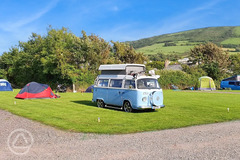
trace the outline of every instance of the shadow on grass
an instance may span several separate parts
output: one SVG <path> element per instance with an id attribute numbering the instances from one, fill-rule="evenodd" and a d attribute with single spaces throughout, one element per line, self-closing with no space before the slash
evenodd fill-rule
<path id="1" fill-rule="evenodd" d="M 143 110 L 134 110 L 134 113 L 148 113 L 151 112 L 149 113 L 153 112 L 157 112 L 157 110 L 147 109 Z"/>
<path id="2" fill-rule="evenodd" d="M 91 101 L 83 100 L 81 101 L 71 101 L 71 102 L 79 104 L 86 105 L 94 107 L 98 107 L 97 106 L 95 102 L 94 103 Z M 134 110 L 133 113 L 141 113 L 152 112 L 156 112 L 155 110 L 147 109 L 143 110 Z M 105 106 L 107 107 L 104 107 L 104 109 L 108 109 L 118 111 L 120 111 L 125 112 L 119 107 L 109 106 Z"/>
<path id="3" fill-rule="evenodd" d="M 71 102 L 79 104 L 86 105 L 90 106 L 97 107 L 95 102 L 94 104 L 92 101 L 83 100 L 81 101 L 71 101 Z"/>
<path id="4" fill-rule="evenodd" d="M 79 104 L 86 105 L 94 107 L 98 107 L 97 106 L 96 102 L 95 102 L 84 100 L 80 101 L 71 101 L 71 102 Z M 105 107 L 104 108 L 104 109 L 108 109 L 112 110 L 121 111 L 121 109 L 117 107 L 107 106 Z"/>

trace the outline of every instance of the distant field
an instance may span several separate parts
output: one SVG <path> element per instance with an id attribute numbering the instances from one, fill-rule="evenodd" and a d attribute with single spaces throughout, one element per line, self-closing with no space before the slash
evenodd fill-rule
<path id="1" fill-rule="evenodd" d="M 213 27 L 203 28 L 185 31 L 179 32 L 177 33 L 165 34 L 157 36 L 141 39 L 140 40 L 127 42 L 128 43 L 132 45 L 137 51 L 142 52 L 145 54 L 155 54 L 160 53 L 167 54 L 171 54 L 186 55 L 187 51 L 188 53 L 191 47 L 192 49 L 193 47 L 202 43 L 211 42 L 220 45 L 227 45 L 224 47 L 233 47 L 228 49 L 230 54 L 235 54 L 240 53 L 240 52 L 234 52 L 233 50 L 240 46 L 240 26 L 232 26 L 226 27 L 228 26 L 225 27 Z M 174 43 L 178 46 L 169 46 L 165 47 L 163 46 L 166 42 Z"/>
<path id="2" fill-rule="evenodd" d="M 240 44 L 240 38 L 230 38 L 226 40 L 225 39 L 222 43 L 221 41 L 221 44 L 236 44 L 236 45 Z"/>
<path id="3" fill-rule="evenodd" d="M 157 53 L 170 54 L 185 55 L 189 53 L 191 48 L 194 48 L 195 45 L 199 45 L 196 43 L 192 43 L 185 41 L 178 41 L 180 42 L 175 42 L 176 44 L 176 46 L 164 46 L 164 43 L 160 43 L 149 46 L 148 46 L 141 48 L 137 49 L 138 52 L 141 52 L 148 55 L 157 54 Z M 240 38 L 232 38 L 222 42 L 222 44 L 240 44 Z M 235 52 L 236 49 L 234 48 L 223 48 L 223 50 L 227 51 L 231 54 L 235 54 L 240 53 L 240 52 Z"/>
<path id="4" fill-rule="evenodd" d="M 166 107 L 155 112 L 145 111 L 141 111 L 134 113 L 126 113 L 122 111 L 110 109 L 97 108 L 95 104 L 91 102 L 92 94 L 86 93 L 67 93 L 61 94 L 61 98 L 57 99 L 45 99 L 25 100 L 13 99 L 19 90 L 15 90 L 14 92 L 0 92 L 0 100 L 1 102 L 0 109 L 7 110 L 13 113 L 33 120 L 65 130 L 77 132 L 87 132 L 111 134 L 116 134 L 140 132 L 147 131 L 160 130 L 172 128 L 176 128 L 204 124 L 222 122 L 240 119 L 239 94 L 224 93 L 202 92 L 197 91 L 189 92 L 166 90 L 164 90 L 164 103 Z M 226 111 L 229 107 L 230 112 Z M 234 92 L 240 93 L 238 90 Z M 98 118 L 100 118 L 100 122 L 98 122 Z"/>
<path id="5" fill-rule="evenodd" d="M 159 53 L 168 54 L 175 54 L 182 55 L 186 52 L 188 52 L 191 50 L 189 49 L 195 47 L 191 45 L 187 46 L 185 46 L 184 47 L 183 42 L 179 42 L 181 43 L 177 43 L 177 46 L 169 46 L 165 47 L 164 44 L 165 43 L 154 44 L 154 45 L 141 48 L 137 49 L 138 52 L 143 52 L 145 54 L 155 54 Z"/>
<path id="6" fill-rule="evenodd" d="M 236 36 L 240 36 L 240 27 L 238 27 L 234 28 L 234 31 L 233 31 Z"/>

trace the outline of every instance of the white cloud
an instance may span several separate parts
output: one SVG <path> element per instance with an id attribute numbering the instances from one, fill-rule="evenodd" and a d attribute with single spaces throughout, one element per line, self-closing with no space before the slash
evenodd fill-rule
<path id="1" fill-rule="evenodd" d="M 194 8 L 187 11 L 177 16 L 166 19 L 158 24 L 158 26 L 162 26 L 158 29 L 158 31 L 160 34 L 167 33 L 175 32 L 187 29 L 191 29 L 191 27 L 198 26 L 198 28 L 202 27 L 200 23 L 199 25 L 199 20 L 204 18 L 209 15 L 212 11 L 212 7 L 213 9 L 216 5 L 225 0 L 213 0 L 199 7 Z"/>
<path id="2" fill-rule="evenodd" d="M 5 51 L 7 51 L 13 46 L 17 45 L 19 40 L 22 41 L 26 41 L 33 31 L 34 32 L 39 32 L 38 27 L 39 26 L 29 25 L 29 24 L 37 20 L 43 16 L 56 6 L 59 0 L 52 0 L 48 5 L 43 8 L 38 12 L 29 14 L 24 16 L 20 18 L 16 21 L 14 21 L 13 17 L 12 19 L 8 19 L 8 21 L 0 23 L 0 55 Z"/>
<path id="3" fill-rule="evenodd" d="M 0 29 L 2 29 L 4 31 L 10 32 L 14 32 L 18 31 L 18 29 L 34 21 L 35 21 L 40 18 L 48 12 L 54 7 L 55 7 L 59 0 L 54 0 L 52 1 L 44 8 L 40 11 L 36 13 L 30 14 L 33 16 L 26 15 L 18 20 L 19 21 L 13 22 L 11 20 L 7 22 L 1 22 Z"/>
<path id="4" fill-rule="evenodd" d="M 113 6 L 111 10 L 114 11 L 119 11 L 119 10 L 118 6 L 114 6 L 114 8 Z"/>
<path id="5" fill-rule="evenodd" d="M 129 23 L 124 25 L 119 24 L 114 28 L 105 30 L 99 33 L 99 35 L 105 39 L 109 40 L 120 41 L 126 41 L 137 40 L 143 38 L 145 38 L 162 34 L 171 33 L 185 30 L 189 29 L 193 29 L 195 27 L 200 28 L 201 26 L 202 25 L 198 23 L 198 21 L 207 17 L 212 10 L 216 5 L 225 0 L 213 0 L 209 2 L 202 5 L 203 6 L 198 6 L 192 9 L 190 9 L 178 15 L 172 17 L 168 17 L 165 19 L 161 20 L 160 19 L 158 23 L 149 25 L 141 28 L 136 27 L 142 25 L 132 22 L 130 25 Z"/>

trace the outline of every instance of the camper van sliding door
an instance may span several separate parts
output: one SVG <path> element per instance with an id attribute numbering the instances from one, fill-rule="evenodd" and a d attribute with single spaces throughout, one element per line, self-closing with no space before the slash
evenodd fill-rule
<path id="1" fill-rule="evenodd" d="M 94 99 L 98 100 L 96 99 L 100 99 L 103 100 L 106 104 L 106 102 L 108 98 L 108 87 L 109 79 L 99 79 L 97 85 L 99 87 L 95 87 L 94 90 L 94 95 L 93 93 Z"/>
<path id="2" fill-rule="evenodd" d="M 120 79 L 112 79 L 110 82 L 109 88 L 108 91 L 108 99 L 106 103 L 109 104 L 117 106 L 121 106 L 123 105 L 122 102 L 123 104 L 122 99 L 123 89 L 121 89 L 122 87 L 122 80 Z"/>

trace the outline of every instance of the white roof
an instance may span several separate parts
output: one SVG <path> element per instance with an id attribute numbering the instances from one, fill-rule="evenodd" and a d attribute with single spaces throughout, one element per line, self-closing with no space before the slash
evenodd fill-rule
<path id="1" fill-rule="evenodd" d="M 99 70 L 126 70 L 126 67 L 129 66 L 144 67 L 146 66 L 142 64 L 111 64 L 109 65 L 100 65 Z"/>
<path id="2" fill-rule="evenodd" d="M 0 82 L 8 82 L 8 81 L 4 79 L 0 79 Z"/>
<path id="3" fill-rule="evenodd" d="M 98 78 L 101 79 L 129 79 L 127 80 L 131 79 L 134 79 L 133 76 L 129 75 L 99 75 Z M 157 75 L 153 76 L 148 76 L 142 75 L 144 76 L 138 76 L 137 79 L 142 79 L 149 78 L 153 79 L 151 78 L 156 79 L 157 79 L 161 76 Z"/>
<path id="4" fill-rule="evenodd" d="M 103 79 L 133 79 L 133 76 L 129 75 L 99 75 L 98 78 Z"/>

